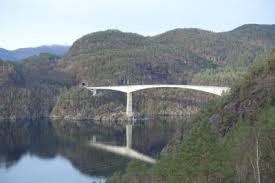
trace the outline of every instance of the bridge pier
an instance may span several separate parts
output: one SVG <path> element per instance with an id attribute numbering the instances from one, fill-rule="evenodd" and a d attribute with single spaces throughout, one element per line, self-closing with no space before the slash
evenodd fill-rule
<path id="1" fill-rule="evenodd" d="M 127 100 L 126 109 L 126 113 L 127 117 L 132 117 L 133 116 L 132 105 L 132 93 L 130 92 L 128 93 L 127 94 Z"/>
<path id="2" fill-rule="evenodd" d="M 95 89 L 91 91 L 93 91 L 93 96 L 96 96 L 96 92 L 97 94 L 96 89 Z"/>
<path id="3" fill-rule="evenodd" d="M 132 125 L 126 125 L 126 147 L 130 149 L 131 147 L 132 149 Z"/>

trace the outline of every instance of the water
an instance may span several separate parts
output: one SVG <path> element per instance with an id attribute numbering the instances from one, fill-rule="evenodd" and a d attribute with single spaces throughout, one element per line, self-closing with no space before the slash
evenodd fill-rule
<path id="1" fill-rule="evenodd" d="M 1 182 L 6 183 L 18 182 L 23 183 L 28 183 L 37 182 L 41 183 L 58 182 L 74 183 L 78 182 L 82 183 L 101 182 L 105 182 L 105 177 L 89 176 L 83 174 L 73 167 L 69 161 L 61 156 L 57 156 L 53 158 L 49 159 L 45 159 L 35 156 L 29 154 L 25 154 L 17 163 L 16 166 L 8 168 L 0 168 L 0 178 Z"/>
<path id="2" fill-rule="evenodd" d="M 42 120 L 34 121 L 20 121 L 12 122 L 10 121 L 0 122 L 0 183 L 27 183 L 47 182 L 55 183 L 64 182 L 68 183 L 73 182 L 83 183 L 90 182 L 103 182 L 116 171 L 123 171 L 131 159 L 98 149 L 92 147 L 88 145 L 88 141 L 96 137 L 97 142 L 112 145 L 121 146 L 125 146 L 125 127 L 122 125 L 113 125 L 106 127 L 90 121 L 74 122 L 69 122 Z M 150 120 L 136 122 L 133 127 L 133 149 L 153 158 L 157 158 L 160 152 L 174 133 L 175 129 L 176 120 L 155 118 Z"/>

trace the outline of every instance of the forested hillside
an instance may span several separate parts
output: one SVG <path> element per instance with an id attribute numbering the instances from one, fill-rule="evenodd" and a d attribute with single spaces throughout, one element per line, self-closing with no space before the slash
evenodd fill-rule
<path id="1" fill-rule="evenodd" d="M 132 84 L 141 83 L 186 83 L 191 81 L 193 74 L 205 69 L 210 69 L 227 66 L 239 69 L 240 66 L 245 67 L 253 61 L 256 56 L 263 52 L 266 48 L 270 48 L 275 42 L 275 25 L 245 25 L 229 32 L 217 33 L 196 29 L 177 29 L 152 37 L 146 37 L 131 33 L 124 33 L 117 30 L 111 30 L 93 33 L 85 36 L 76 41 L 71 48 L 69 52 L 60 64 L 67 71 L 74 74 L 81 80 L 86 80 L 91 84 L 103 85 L 106 84 L 123 84 L 128 83 Z"/>
<path id="2" fill-rule="evenodd" d="M 269 49 L 275 42 L 275 25 L 245 25 L 229 32 L 217 33 L 196 29 L 177 29 L 152 37 L 146 37 L 136 34 L 130 33 L 126 33 L 116 30 L 103 31 L 89 34 L 76 41 L 72 46 L 68 54 L 60 61 L 58 66 L 61 70 L 74 76 L 79 82 L 84 81 L 93 86 L 135 84 L 152 84 L 156 83 L 179 84 L 185 84 L 189 83 L 205 85 L 230 86 L 241 79 L 247 71 L 248 67 L 258 55 Z M 88 91 L 84 91 L 80 89 L 72 89 L 65 92 L 59 99 L 52 113 L 53 116 L 85 118 L 94 117 L 98 119 L 103 118 L 120 118 L 125 109 L 125 96 L 121 94 L 113 92 L 107 92 L 96 97 L 92 97 Z M 134 110 L 137 115 L 166 114 L 187 114 L 196 112 L 202 104 L 213 96 L 198 92 L 178 90 L 167 90 L 151 90 L 134 93 Z"/>
<path id="3" fill-rule="evenodd" d="M 0 110 L 0 119 L 11 118 L 11 119 L 26 118 L 49 117 L 51 111 L 55 103 L 57 96 L 66 88 L 73 85 L 74 81 L 72 77 L 55 69 L 59 57 L 48 54 L 39 54 L 41 55 L 31 57 L 25 60 L 20 64 L 9 62 L 0 62 Z"/>
<path id="4" fill-rule="evenodd" d="M 233 87 L 230 95 L 212 101 L 194 116 L 191 122 L 192 128 L 188 132 L 178 132 L 168 146 L 167 153 L 163 154 L 158 163 L 152 167 L 142 163 L 134 161 L 130 163 L 126 172 L 118 172 L 106 182 L 207 182 L 211 183 L 220 182 L 273 182 L 275 178 L 275 150 L 275 91 L 275 48 L 270 53 L 257 59 L 243 79 L 236 83 Z"/>
<path id="5" fill-rule="evenodd" d="M 67 54 L 61 58 L 47 54 L 31 57 L 18 64 L 7 62 L 1 62 L 0 77 L 1 101 L 1 118 L 11 118 L 48 116 L 66 118 L 84 119 L 88 118 L 103 119 L 118 119 L 124 116 L 125 104 L 125 97 L 122 93 L 110 92 L 103 92 L 94 97 L 89 92 L 79 88 L 78 83 L 84 81 L 91 85 L 98 86 L 107 85 L 142 84 L 198 84 L 207 85 L 230 86 L 245 76 L 248 67 L 257 56 L 269 50 L 275 42 L 275 25 L 245 25 L 228 32 L 217 33 L 196 29 L 176 29 L 156 36 L 146 37 L 132 33 L 126 33 L 116 30 L 110 30 L 92 33 L 82 37 L 74 43 Z M 179 90 L 147 90 L 134 93 L 134 107 L 135 115 L 144 115 L 167 114 L 180 115 L 193 113 L 199 110 L 200 106 L 213 97 L 211 95 L 198 92 Z"/>

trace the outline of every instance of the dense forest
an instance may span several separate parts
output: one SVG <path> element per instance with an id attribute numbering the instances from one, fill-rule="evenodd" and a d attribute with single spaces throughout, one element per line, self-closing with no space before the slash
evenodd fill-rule
<path id="1" fill-rule="evenodd" d="M 257 59 L 243 79 L 233 85 L 230 95 L 218 99 L 214 99 L 192 118 L 192 127 L 187 134 L 178 133 L 168 146 L 169 150 L 165 152 L 155 166 L 150 166 L 140 162 L 132 161 L 125 172 L 117 172 L 106 182 L 203 182 L 209 182 L 213 183 L 218 182 L 273 182 L 275 178 L 275 138 L 274 134 L 275 130 L 275 48 L 270 53 Z M 180 142 L 179 147 L 176 143 Z"/>
<path id="2" fill-rule="evenodd" d="M 72 46 L 68 54 L 64 57 L 60 63 L 61 67 L 81 80 L 85 80 L 90 84 L 96 85 L 118 84 L 165 83 L 180 83 L 184 84 L 190 82 L 194 74 L 200 72 L 205 69 L 217 69 L 221 67 L 227 66 L 233 69 L 226 69 L 228 72 L 234 69 L 240 71 L 253 61 L 255 57 L 261 53 L 266 49 L 271 48 L 275 41 L 274 33 L 275 29 L 275 25 L 245 25 L 229 32 L 217 33 L 196 29 L 177 29 L 152 37 L 145 37 L 131 33 L 124 33 L 117 30 L 111 30 L 93 33 L 85 36 L 76 41 Z"/>
<path id="3" fill-rule="evenodd" d="M 21 63 L 6 62 L 2 61 L 0 63 L 0 101 L 1 99 L 0 108 L 0 119 L 18 119 L 27 118 L 27 119 L 43 117 L 49 117 L 51 111 L 59 94 L 65 89 L 73 85 L 74 83 L 74 79 L 66 73 L 56 70 L 56 62 L 61 58 L 56 56 L 48 54 L 41 54 L 38 56 L 34 56 L 26 59 Z"/>

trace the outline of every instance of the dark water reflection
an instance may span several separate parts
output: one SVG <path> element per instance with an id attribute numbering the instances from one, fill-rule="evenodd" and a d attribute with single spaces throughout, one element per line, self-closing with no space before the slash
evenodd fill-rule
<path id="1" fill-rule="evenodd" d="M 103 143 L 115 145 L 125 145 L 125 130 L 124 126 L 118 125 L 113 125 L 110 127 L 104 127 L 93 122 L 89 121 L 73 122 L 67 122 L 43 120 L 35 121 L 15 121 L 17 122 L 6 121 L 0 122 L 0 182 L 10 183 L 17 182 L 24 182 L 28 183 L 37 182 L 104 182 L 106 177 L 110 176 L 115 171 L 125 169 L 130 159 L 87 146 L 87 141 L 92 139 L 95 135 L 97 140 Z M 153 157 L 157 157 L 161 150 L 166 144 L 175 131 L 175 125 L 178 120 L 172 119 L 156 118 L 151 120 L 137 121 L 133 127 L 133 148 L 140 152 Z"/>

